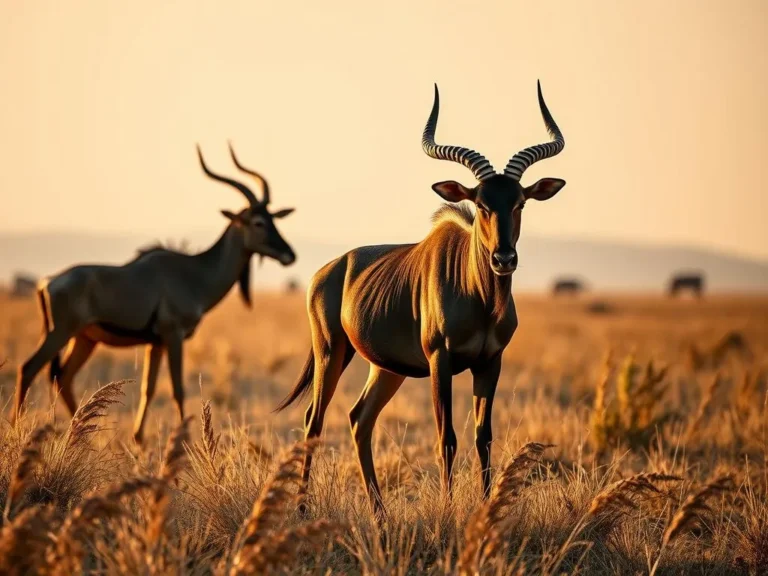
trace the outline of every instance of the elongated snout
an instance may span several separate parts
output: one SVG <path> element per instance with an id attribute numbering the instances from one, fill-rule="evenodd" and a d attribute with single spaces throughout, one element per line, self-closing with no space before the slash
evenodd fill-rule
<path id="1" fill-rule="evenodd" d="M 518 262 L 518 256 L 515 249 L 508 251 L 495 251 L 492 255 L 491 267 L 496 274 L 501 275 L 506 275 L 511 273 L 516 269 Z"/>
<path id="2" fill-rule="evenodd" d="M 294 252 L 290 249 L 287 251 L 282 253 L 279 257 L 279 261 L 283 266 L 287 266 L 292 264 L 296 261 L 296 257 Z"/>

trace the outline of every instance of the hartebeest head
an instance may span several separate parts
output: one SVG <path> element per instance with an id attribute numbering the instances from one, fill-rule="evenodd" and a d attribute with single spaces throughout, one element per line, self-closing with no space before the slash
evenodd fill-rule
<path id="1" fill-rule="evenodd" d="M 481 241 L 490 254 L 490 265 L 494 273 L 500 276 L 508 275 L 515 271 L 518 263 L 516 244 L 520 234 L 522 210 L 527 199 L 546 200 L 554 196 L 565 184 L 564 179 L 544 178 L 525 188 L 519 182 L 525 170 L 536 162 L 557 155 L 564 147 L 564 138 L 546 106 L 539 83 L 538 96 L 541 112 L 552 141 L 527 148 L 514 155 L 509 161 L 502 174 L 498 174 L 487 159 L 476 151 L 462 147 L 437 145 L 434 138 L 439 112 L 439 94 L 436 84 L 433 108 L 423 133 L 422 144 L 424 150 L 430 157 L 459 163 L 470 169 L 479 182 L 474 188 L 468 188 L 455 181 L 445 181 L 434 184 L 432 189 L 449 202 L 471 201 L 476 205 L 478 215 L 475 222 Z"/>
<path id="2" fill-rule="evenodd" d="M 278 261 L 285 266 L 292 264 L 296 258 L 291 246 L 284 240 L 277 229 L 274 220 L 286 217 L 293 212 L 293 208 L 280 209 L 274 212 L 269 211 L 270 195 L 269 186 L 266 180 L 259 173 L 241 166 L 230 143 L 229 149 L 234 163 L 242 171 L 254 177 L 262 188 L 262 200 L 258 200 L 255 194 L 246 186 L 235 180 L 215 174 L 207 166 L 198 145 L 197 149 L 201 165 L 206 175 L 215 180 L 228 184 L 241 192 L 248 202 L 249 206 L 236 213 L 226 210 L 221 211 L 224 216 L 231 221 L 232 225 L 242 233 L 245 247 L 252 253 L 270 257 Z"/>
<path id="3" fill-rule="evenodd" d="M 232 159 L 237 168 L 255 178 L 262 188 L 262 199 L 258 200 L 256 196 L 248 187 L 237 181 L 214 173 L 207 167 L 198 144 L 197 149 L 203 171 L 211 178 L 229 185 L 241 192 L 248 202 L 248 206 L 236 213 L 226 210 L 220 211 L 230 222 L 233 229 L 242 235 L 243 245 L 249 253 L 273 258 L 285 266 L 293 264 L 296 259 L 295 253 L 279 232 L 273 220 L 286 217 L 293 212 L 293 208 L 281 209 L 273 212 L 269 211 L 270 193 L 268 182 L 260 174 L 241 165 L 230 143 L 229 147 Z M 249 264 L 243 268 L 239 281 L 241 294 L 246 304 L 250 306 L 250 257 Z"/>

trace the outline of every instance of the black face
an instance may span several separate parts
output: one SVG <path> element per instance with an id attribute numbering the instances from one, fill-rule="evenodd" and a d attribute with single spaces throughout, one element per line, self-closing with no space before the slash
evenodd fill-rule
<path id="1" fill-rule="evenodd" d="M 473 189 L 469 189 L 454 181 L 441 182 L 433 185 L 433 189 L 446 200 L 453 202 L 468 200 L 473 201 L 477 209 L 476 223 L 481 240 L 490 255 L 490 265 L 493 272 L 500 276 L 510 275 L 516 270 L 518 263 L 516 244 L 520 235 L 522 210 L 527 199 L 545 200 L 555 195 L 565 184 L 564 180 L 554 179 L 543 179 L 528 188 L 523 188 L 518 181 L 503 175 L 497 174 L 484 180 Z"/>
<path id="2" fill-rule="evenodd" d="M 235 226 L 242 230 L 245 247 L 253 253 L 273 258 L 285 266 L 295 263 L 296 257 L 291 247 L 280 234 L 273 220 L 285 217 L 291 213 L 294 209 L 285 209 L 270 213 L 266 207 L 260 207 L 256 209 L 248 207 L 237 214 L 233 214 L 227 211 L 223 211 L 224 215 L 232 221 Z"/>
<path id="3" fill-rule="evenodd" d="M 516 244 L 520 235 L 521 214 L 525 201 L 523 190 L 519 183 L 504 176 L 496 175 L 483 182 L 475 188 L 475 203 L 477 210 L 477 223 L 482 242 L 491 254 L 490 263 L 493 272 L 498 275 L 507 275 L 514 272 L 518 263 Z"/>

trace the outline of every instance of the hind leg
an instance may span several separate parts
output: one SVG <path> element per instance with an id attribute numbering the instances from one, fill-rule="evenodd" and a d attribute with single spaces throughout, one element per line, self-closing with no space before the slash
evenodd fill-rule
<path id="1" fill-rule="evenodd" d="M 348 362 L 345 363 L 345 358 L 353 356 L 354 350 L 343 332 L 338 339 L 331 343 L 325 342 L 320 342 L 313 346 L 315 358 L 315 365 L 313 377 L 313 399 L 305 415 L 305 440 L 310 441 L 320 436 L 323 428 L 325 414 L 335 391 L 339 379 Z M 301 495 L 305 495 L 309 481 L 312 459 L 312 455 L 307 455 L 303 461 Z M 303 501 L 300 505 L 300 512 L 306 512 L 306 505 Z"/>
<path id="2" fill-rule="evenodd" d="M 371 442 L 373 429 L 380 412 L 391 399 L 404 381 L 405 377 L 384 370 L 371 364 L 368 381 L 361 395 L 349 414 L 351 429 L 358 457 L 363 483 L 368 492 L 372 508 L 377 515 L 383 516 L 384 512 L 380 490 L 376 476 L 372 453 Z"/>
<path id="3" fill-rule="evenodd" d="M 76 336 L 71 339 L 60 374 L 53 380 L 52 385 L 55 391 L 60 395 L 72 416 L 78 408 L 73 394 L 72 386 L 75 375 L 90 357 L 96 346 L 95 342 L 83 336 Z"/>
<path id="4" fill-rule="evenodd" d="M 31 385 L 34 379 L 43 367 L 51 361 L 66 343 L 69 338 L 68 334 L 61 331 L 55 331 L 46 333 L 43 340 L 33 355 L 19 368 L 16 387 L 14 412 L 11 419 L 15 423 L 21 415 L 22 406 Z"/>

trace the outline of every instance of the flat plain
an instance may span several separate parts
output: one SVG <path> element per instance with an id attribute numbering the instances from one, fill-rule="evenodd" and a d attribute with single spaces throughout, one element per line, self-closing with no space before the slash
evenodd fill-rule
<path id="1" fill-rule="evenodd" d="M 318 446 L 301 445 L 304 402 L 276 415 L 271 411 L 290 390 L 310 347 L 303 293 L 258 293 L 248 311 L 234 293 L 209 315 L 185 348 L 186 412 L 192 419 L 180 428 L 164 367 L 149 414 L 144 448 L 131 441 L 131 422 L 138 404 L 143 351 L 100 348 L 78 376 L 75 395 L 84 403 L 74 424 L 41 372 L 32 389 L 26 414 L 16 429 L 9 422 L 16 370 L 38 343 L 42 326 L 34 299 L 0 298 L 0 404 L 0 510 L 5 511 L 0 546 L 0 573 L 198 574 L 261 573 L 468 574 L 760 574 L 768 572 L 767 444 L 768 296 L 707 295 L 700 300 L 649 295 L 583 294 L 575 298 L 526 293 L 515 297 L 520 325 L 506 352 L 493 415 L 494 490 L 488 503 L 482 502 L 473 435 L 471 381 L 468 372 L 454 378 L 454 425 L 459 441 L 453 498 L 442 494 L 435 451 L 436 435 L 428 380 L 408 379 L 380 417 L 374 435 L 374 457 L 388 515 L 380 524 L 370 513 L 351 441 L 348 412 L 366 382 L 367 364 L 357 356 L 343 375 Z M 296 511 L 296 465 L 306 450 L 316 451 L 305 516 Z"/>

